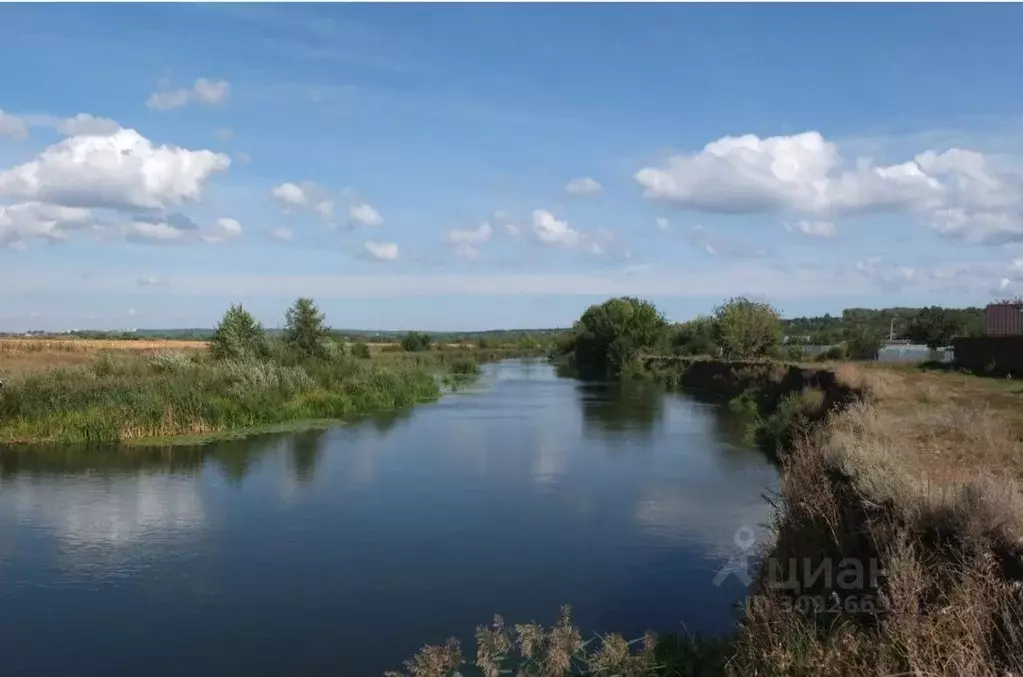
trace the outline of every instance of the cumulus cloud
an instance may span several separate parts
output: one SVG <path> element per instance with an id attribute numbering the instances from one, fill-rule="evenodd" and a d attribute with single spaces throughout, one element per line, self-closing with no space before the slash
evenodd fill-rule
<path id="1" fill-rule="evenodd" d="M 123 227 L 123 234 L 126 240 L 133 243 L 150 244 L 184 244 L 189 238 L 189 232 L 164 221 L 154 221 L 136 220 L 130 222 Z"/>
<path id="2" fill-rule="evenodd" d="M 454 249 L 456 256 L 463 259 L 470 260 L 476 260 L 480 258 L 481 252 L 479 248 L 471 244 L 465 243 L 461 243 L 456 245 Z"/>
<path id="3" fill-rule="evenodd" d="M 348 215 L 351 223 L 366 226 L 379 226 L 383 224 L 383 219 L 379 212 L 369 203 L 360 203 L 350 206 Z"/>
<path id="4" fill-rule="evenodd" d="M 293 233 L 289 228 L 280 227 L 270 231 L 270 236 L 274 239 L 284 242 L 289 242 L 293 240 Z"/>
<path id="5" fill-rule="evenodd" d="M 602 190 L 602 185 L 594 179 L 590 177 L 585 177 L 581 178 L 576 178 L 569 181 L 564 188 L 566 193 L 572 195 L 590 195 L 598 193 Z"/>
<path id="6" fill-rule="evenodd" d="M 123 129 L 109 136 L 75 136 L 44 149 L 34 160 L 0 172 L 0 196 L 74 207 L 157 210 L 182 203 L 201 199 L 203 186 L 213 173 L 226 170 L 231 162 L 227 156 L 207 150 L 195 151 L 168 145 L 155 146 L 136 131 Z"/>
<path id="7" fill-rule="evenodd" d="M 365 248 L 369 256 L 375 260 L 384 261 L 394 260 L 398 258 L 399 250 L 397 244 L 392 242 L 379 242 L 370 240 L 365 242 Z"/>
<path id="8" fill-rule="evenodd" d="M 183 88 L 154 92 L 147 98 L 146 105 L 151 109 L 164 111 L 182 107 L 192 103 L 197 103 L 207 105 L 218 105 L 224 103 L 229 96 L 230 86 L 228 82 L 223 80 L 211 80 L 201 77 L 196 80 L 191 88 Z"/>
<path id="9" fill-rule="evenodd" d="M 657 228 L 663 231 L 670 231 L 671 227 L 670 221 L 665 217 L 656 217 L 655 222 Z"/>
<path id="10" fill-rule="evenodd" d="M 303 207 L 309 205 L 309 200 L 304 189 L 295 183 L 286 182 L 274 187 L 271 191 L 271 196 L 282 203 L 288 205 Z"/>
<path id="11" fill-rule="evenodd" d="M 313 208 L 315 212 L 325 219 L 329 219 L 333 216 L 334 204 L 332 200 L 322 200 L 317 202 Z"/>
<path id="12" fill-rule="evenodd" d="M 241 236 L 243 231 L 242 225 L 236 219 L 230 218 L 220 218 L 210 231 L 201 236 L 206 243 L 215 244 L 236 238 Z"/>
<path id="13" fill-rule="evenodd" d="M 478 228 L 466 230 L 449 230 L 446 235 L 447 241 L 451 244 L 460 244 L 464 243 L 473 244 L 477 244 L 485 242 L 489 240 L 493 234 L 493 230 L 491 226 L 488 222 L 483 222 Z"/>
<path id="14" fill-rule="evenodd" d="M 137 279 L 138 286 L 149 287 L 157 287 L 168 286 L 167 281 L 155 276 L 148 276 Z"/>
<path id="15" fill-rule="evenodd" d="M 758 213 L 791 212 L 813 215 L 831 215 L 887 212 L 916 214 L 941 233 L 976 242 L 1023 240 L 1023 181 L 1018 177 L 996 168 L 984 154 L 956 148 L 939 153 L 930 150 L 900 164 L 878 165 L 868 158 L 860 158 L 850 165 L 842 160 L 835 144 L 824 139 L 817 131 L 761 139 L 756 136 L 726 137 L 708 144 L 699 152 L 671 157 L 663 165 L 641 169 L 634 176 L 648 198 L 671 201 L 688 209 L 724 213 Z"/>
<path id="16" fill-rule="evenodd" d="M 0 108 L 0 136 L 6 136 L 14 138 L 25 138 L 28 134 L 28 126 L 25 120 L 20 117 L 5 112 Z"/>
<path id="17" fill-rule="evenodd" d="M 577 245 L 581 238 L 580 233 L 570 227 L 566 221 L 557 219 L 553 214 L 548 211 L 539 209 L 532 212 L 532 221 L 533 231 L 535 235 L 541 242 L 549 244 L 561 244 L 571 246 Z"/>
<path id="18" fill-rule="evenodd" d="M 69 231 L 83 228 L 93 223 L 93 216 L 90 210 L 35 202 L 26 202 L 0 207 L 0 242 L 17 249 L 23 249 L 25 239 L 38 238 L 58 243 L 67 239 Z"/>
<path id="19" fill-rule="evenodd" d="M 837 227 L 831 221 L 820 221 L 800 220 L 793 223 L 785 222 L 785 228 L 787 232 L 800 234 L 812 237 L 818 237 L 829 238 L 837 235 Z"/>
<path id="20" fill-rule="evenodd" d="M 57 120 L 54 125 L 57 132 L 66 136 L 109 136 L 118 133 L 122 128 L 116 121 L 108 118 L 98 117 L 85 113 L 80 113 L 73 117 Z"/>

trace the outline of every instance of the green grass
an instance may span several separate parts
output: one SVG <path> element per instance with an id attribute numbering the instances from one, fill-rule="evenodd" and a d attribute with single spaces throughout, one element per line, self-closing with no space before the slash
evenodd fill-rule
<path id="1" fill-rule="evenodd" d="M 88 365 L 39 373 L 9 384 L 0 396 L 0 443 L 112 443 L 171 438 L 208 439 L 230 431 L 260 429 L 298 421 L 340 419 L 376 411 L 392 410 L 437 398 L 441 392 L 437 379 L 425 369 L 405 364 L 386 364 L 337 356 L 329 359 L 302 359 L 281 353 L 272 360 L 218 361 L 172 353 L 123 360 L 99 359 Z"/>

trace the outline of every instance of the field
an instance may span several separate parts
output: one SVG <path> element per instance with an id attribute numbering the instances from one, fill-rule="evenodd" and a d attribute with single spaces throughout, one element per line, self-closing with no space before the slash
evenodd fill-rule
<path id="1" fill-rule="evenodd" d="M 207 349 L 206 341 L 151 339 L 135 340 L 43 339 L 0 338 L 0 379 L 11 379 L 48 369 L 86 364 L 91 362 L 103 353 L 125 356 L 156 353 L 162 351 L 201 352 Z"/>

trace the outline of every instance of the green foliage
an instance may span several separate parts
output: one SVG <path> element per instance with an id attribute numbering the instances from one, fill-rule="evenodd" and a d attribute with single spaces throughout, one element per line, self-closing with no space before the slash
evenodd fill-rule
<path id="1" fill-rule="evenodd" d="M 780 317 L 777 311 L 768 304 L 754 301 L 741 297 L 731 299 L 715 309 L 715 340 L 728 358 L 750 358 L 768 355 L 780 341 Z"/>
<path id="2" fill-rule="evenodd" d="M 581 368 L 602 371 L 618 374 L 642 352 L 657 346 L 665 337 L 666 321 L 654 305 L 646 301 L 630 297 L 622 297 L 609 300 L 602 304 L 590 306 L 573 327 L 574 338 L 572 346 L 576 364 Z"/>
<path id="3" fill-rule="evenodd" d="M 210 342 L 210 352 L 217 359 L 240 359 L 248 357 L 265 357 L 268 349 L 266 333 L 260 323 L 239 304 L 231 306 L 225 313 L 216 328 Z"/>
<path id="4" fill-rule="evenodd" d="M 857 360 L 876 360 L 883 343 L 882 335 L 871 327 L 857 327 L 850 331 L 846 340 L 846 351 L 849 358 Z"/>
<path id="5" fill-rule="evenodd" d="M 703 355 L 716 356 L 719 351 L 715 338 L 716 333 L 714 317 L 698 317 L 693 320 L 675 325 L 670 338 L 670 348 L 673 353 L 686 356 Z"/>
<path id="6" fill-rule="evenodd" d="M 474 375 L 479 373 L 479 366 L 475 361 L 467 359 L 457 359 L 450 364 L 449 370 L 451 374 L 462 376 Z"/>
<path id="7" fill-rule="evenodd" d="M 805 359 L 806 353 L 804 346 L 797 343 L 784 346 L 784 350 L 782 352 L 782 357 L 787 360 L 794 361 L 801 361 Z"/>
<path id="8" fill-rule="evenodd" d="M 371 355 L 369 347 L 367 343 L 363 341 L 357 341 L 351 345 L 351 355 L 356 358 L 363 359 L 369 359 Z"/>
<path id="9" fill-rule="evenodd" d="M 403 336 L 400 342 L 401 347 L 408 352 L 417 352 L 429 350 L 432 343 L 431 337 L 427 334 L 422 332 L 410 331 Z"/>
<path id="10" fill-rule="evenodd" d="M 329 348 L 329 329 L 325 324 L 325 317 L 310 298 L 303 297 L 298 299 L 286 312 L 283 340 L 290 348 L 308 356 L 323 356 Z"/>
<path id="11" fill-rule="evenodd" d="M 916 342 L 926 344 L 931 350 L 950 345 L 955 337 L 964 334 L 967 328 L 964 319 L 960 313 L 935 306 L 920 310 L 910 323 L 906 332 L 907 337 Z"/>

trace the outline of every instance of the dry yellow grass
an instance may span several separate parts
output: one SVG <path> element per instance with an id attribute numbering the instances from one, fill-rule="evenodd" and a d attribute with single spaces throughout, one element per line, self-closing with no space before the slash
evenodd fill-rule
<path id="1" fill-rule="evenodd" d="M 867 570 L 872 560 L 884 574 L 876 589 L 832 590 L 846 600 L 869 595 L 879 602 L 871 613 L 812 614 L 794 610 L 785 595 L 761 589 L 748 610 L 735 662 L 736 675 L 1001 675 L 1023 671 L 1023 539 L 1023 418 L 1019 385 L 952 373 L 929 373 L 875 366 L 839 365 L 834 368 L 844 382 L 862 389 L 865 398 L 831 417 L 823 427 L 798 443 L 786 459 L 776 543 L 768 558 L 781 566 L 804 557 L 818 567 L 856 559 Z"/>
<path id="2" fill-rule="evenodd" d="M 21 377 L 29 374 L 54 368 L 74 366 L 91 362 L 101 353 L 132 355 L 152 353 L 164 350 L 172 350 L 185 352 L 206 350 L 206 341 L 152 339 L 134 340 L 52 339 L 0 338 L 0 379 Z"/>

